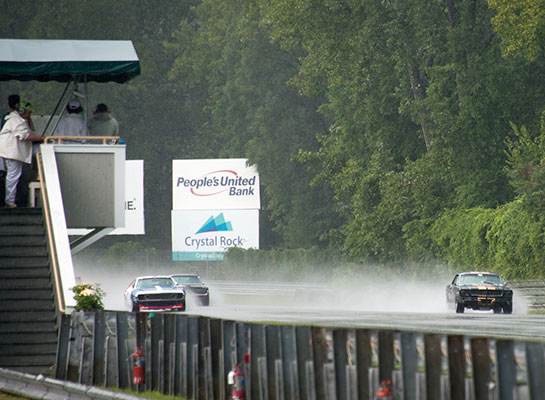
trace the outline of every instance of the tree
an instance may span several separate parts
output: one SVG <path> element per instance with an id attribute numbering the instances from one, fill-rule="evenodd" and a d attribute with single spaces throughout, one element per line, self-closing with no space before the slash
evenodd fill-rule
<path id="1" fill-rule="evenodd" d="M 316 133 L 326 129 L 324 119 L 315 112 L 322 99 L 299 96 L 295 89 L 285 84 L 296 71 L 300 49 L 285 51 L 269 41 L 266 30 L 261 28 L 259 10 L 250 2 L 215 1 L 205 1 L 193 9 L 194 17 L 182 23 L 169 47 L 177 57 L 169 75 L 174 82 L 188 76 L 192 83 L 206 92 L 206 104 L 202 105 L 208 120 L 199 129 L 200 142 L 205 143 L 210 157 L 244 157 L 257 166 L 261 179 L 264 214 L 270 218 L 273 230 L 278 236 L 262 231 L 262 246 L 308 247 L 320 244 L 322 232 L 336 219 L 330 193 L 322 187 L 308 187 L 312 176 L 291 159 L 302 148 L 317 148 Z"/>
<path id="2" fill-rule="evenodd" d="M 507 1 L 503 0 L 488 0 L 488 4 L 496 13 L 492 20 L 495 29 L 501 37 L 504 45 L 503 54 L 508 55 L 519 52 L 523 54 L 530 60 L 535 60 L 539 57 L 543 57 L 543 52 L 545 41 L 545 1 L 541 0 L 511 0 Z"/>

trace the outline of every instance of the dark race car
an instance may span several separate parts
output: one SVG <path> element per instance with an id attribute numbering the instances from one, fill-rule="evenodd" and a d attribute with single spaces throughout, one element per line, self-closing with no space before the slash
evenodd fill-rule
<path id="1" fill-rule="evenodd" d="M 124 295 L 126 303 L 133 312 L 142 311 L 158 311 L 162 310 L 169 311 L 184 311 L 186 307 L 186 296 L 184 288 L 177 285 L 175 281 L 168 276 L 146 276 L 139 277 L 132 281 L 125 291 Z"/>
<path id="2" fill-rule="evenodd" d="M 500 275 L 494 273 L 482 272 L 464 272 L 456 275 L 451 284 L 446 287 L 446 295 L 447 307 L 451 309 L 455 309 L 457 313 L 463 313 L 465 308 L 477 310 L 493 310 L 494 313 L 500 313 L 503 311 L 506 315 L 512 313 L 513 305 L 513 291 L 507 287 Z"/>
<path id="3" fill-rule="evenodd" d="M 196 299 L 196 303 L 205 306 L 209 306 L 210 300 L 209 288 L 204 284 L 199 276 L 195 274 L 174 274 L 170 275 L 178 285 L 182 286 L 186 291 L 188 298 Z"/>

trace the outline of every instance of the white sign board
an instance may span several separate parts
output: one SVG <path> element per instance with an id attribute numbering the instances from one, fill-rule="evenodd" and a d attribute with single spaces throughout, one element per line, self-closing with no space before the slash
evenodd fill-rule
<path id="1" fill-rule="evenodd" d="M 260 209 L 259 175 L 255 166 L 247 166 L 247 159 L 203 159 L 199 160 L 173 160 L 173 210 L 250 209 Z"/>
<path id="2" fill-rule="evenodd" d="M 222 260 L 224 252 L 230 247 L 251 248 L 259 248 L 259 210 L 204 210 L 194 211 L 172 210 L 172 252 L 174 261 L 189 261 Z"/>
<path id="3" fill-rule="evenodd" d="M 109 234 L 124 235 L 140 235 L 145 234 L 144 207 L 144 160 L 126 160 L 125 169 L 125 227 L 121 228 L 117 228 Z M 84 235 L 92 231 L 87 229 L 68 229 L 68 235 Z"/>

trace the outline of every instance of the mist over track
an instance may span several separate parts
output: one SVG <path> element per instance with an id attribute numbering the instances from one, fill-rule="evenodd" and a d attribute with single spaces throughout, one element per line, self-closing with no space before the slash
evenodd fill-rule
<path id="1" fill-rule="evenodd" d="M 515 294 L 515 307 L 512 315 L 494 314 L 490 311 L 477 311 L 467 310 L 463 315 L 446 310 L 444 290 L 449 280 L 439 279 L 435 282 L 417 282 L 401 278 L 395 281 L 370 279 L 349 284 L 305 282 L 252 282 L 204 280 L 211 290 L 211 307 L 201 307 L 188 302 L 187 314 L 252 322 L 262 322 L 284 324 L 299 324 L 348 328 L 385 329 L 426 333 L 455 334 L 509 339 L 545 341 L 545 314 L 528 314 L 524 298 Z M 123 298 L 123 291 L 136 276 L 166 274 L 180 272 L 162 268 L 115 268 L 75 263 L 76 276 L 80 282 L 99 284 L 107 292 L 104 301 L 106 310 L 128 310 Z"/>

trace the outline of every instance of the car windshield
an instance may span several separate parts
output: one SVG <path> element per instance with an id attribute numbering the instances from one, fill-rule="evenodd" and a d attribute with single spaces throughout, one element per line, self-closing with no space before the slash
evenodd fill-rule
<path id="1" fill-rule="evenodd" d="M 153 288 L 157 286 L 164 288 L 171 288 L 175 286 L 175 283 L 169 278 L 151 278 L 147 279 L 143 279 L 139 280 L 137 284 L 137 288 L 145 289 L 148 288 Z"/>
<path id="2" fill-rule="evenodd" d="M 502 283 L 500 276 L 496 275 L 482 274 L 469 274 L 465 275 L 460 275 L 460 284 L 466 285 L 477 284 L 488 284 L 501 285 Z"/>
<path id="3" fill-rule="evenodd" d="M 179 284 L 200 284 L 201 282 L 199 278 L 195 276 L 173 276 L 173 279 Z"/>

